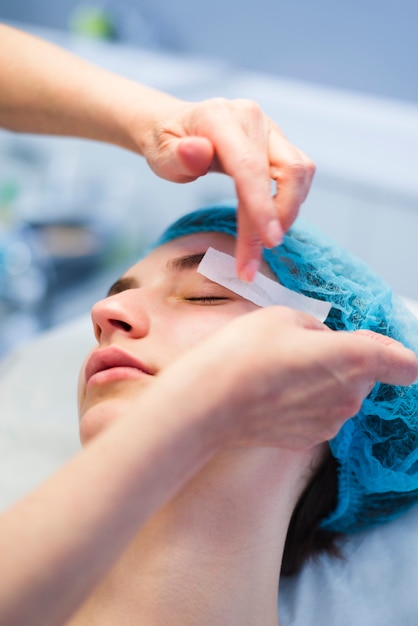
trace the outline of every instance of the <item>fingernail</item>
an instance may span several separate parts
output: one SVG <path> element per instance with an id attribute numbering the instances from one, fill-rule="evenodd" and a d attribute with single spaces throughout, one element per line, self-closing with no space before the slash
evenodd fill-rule
<path id="1" fill-rule="evenodd" d="M 260 267 L 260 261 L 256 259 L 253 259 L 248 262 L 240 272 L 240 278 L 246 282 L 252 282 L 254 278 L 256 273 Z"/>
<path id="2" fill-rule="evenodd" d="M 278 219 L 272 219 L 268 224 L 266 230 L 266 234 L 268 243 L 271 247 L 275 247 L 279 245 L 282 241 L 283 237 L 283 232 Z"/>

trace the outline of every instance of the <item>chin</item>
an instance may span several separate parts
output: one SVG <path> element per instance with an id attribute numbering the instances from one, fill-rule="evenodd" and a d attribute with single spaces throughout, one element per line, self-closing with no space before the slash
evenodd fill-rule
<path id="1" fill-rule="evenodd" d="M 114 399 L 98 403 L 84 410 L 80 418 L 79 429 L 79 435 L 81 443 L 84 446 L 91 442 L 96 436 L 105 431 L 114 420 L 116 415 L 120 412 L 120 405 L 118 411 L 117 401 Z"/>

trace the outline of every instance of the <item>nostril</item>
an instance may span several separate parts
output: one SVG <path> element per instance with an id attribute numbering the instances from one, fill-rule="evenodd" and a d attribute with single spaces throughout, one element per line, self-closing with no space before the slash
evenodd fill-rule
<path id="1" fill-rule="evenodd" d="M 127 332 L 131 331 L 132 330 L 132 326 L 129 324 L 121 320 L 113 319 L 109 321 L 114 327 L 119 328 Z"/>

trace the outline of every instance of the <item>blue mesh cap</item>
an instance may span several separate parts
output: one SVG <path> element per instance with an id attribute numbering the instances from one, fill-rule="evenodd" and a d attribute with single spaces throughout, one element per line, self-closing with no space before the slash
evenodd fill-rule
<path id="1" fill-rule="evenodd" d="M 354 532 L 392 519 L 418 501 L 418 383 L 405 387 L 376 383 L 357 414 L 346 422 L 334 439 L 329 442 L 331 451 L 338 462 L 338 496 L 336 508 L 321 524 L 324 529 L 341 533 Z M 334 305 L 325 323 L 333 330 L 369 329 L 392 337 L 418 353 L 418 321 L 384 281 L 365 265 L 312 226 L 298 220 L 277 248 L 264 250 L 263 256 L 281 284 L 305 295 L 328 301 Z M 235 203 L 227 203 L 196 211 L 181 218 L 166 230 L 155 245 L 159 245 L 182 236 L 198 232 L 222 232 L 236 236 Z"/>

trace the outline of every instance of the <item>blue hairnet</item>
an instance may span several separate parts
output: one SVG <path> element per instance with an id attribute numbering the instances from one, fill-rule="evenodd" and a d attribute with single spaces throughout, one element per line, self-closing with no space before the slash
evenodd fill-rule
<path id="1" fill-rule="evenodd" d="M 331 452 L 338 462 L 338 495 L 336 508 L 321 524 L 322 528 L 341 533 L 353 532 L 394 518 L 418 500 L 418 383 L 405 387 L 377 383 L 357 414 L 346 422 L 334 439 L 329 442 Z M 263 256 L 280 283 L 292 290 L 330 302 L 334 305 L 325 323 L 333 330 L 369 329 L 392 337 L 418 353 L 418 321 L 384 281 L 365 265 L 312 226 L 298 220 L 277 248 L 264 250 Z M 229 203 L 196 211 L 181 218 L 167 229 L 157 243 L 159 245 L 176 238 L 197 232 L 208 231 L 224 232 L 236 236 L 235 204 Z"/>

